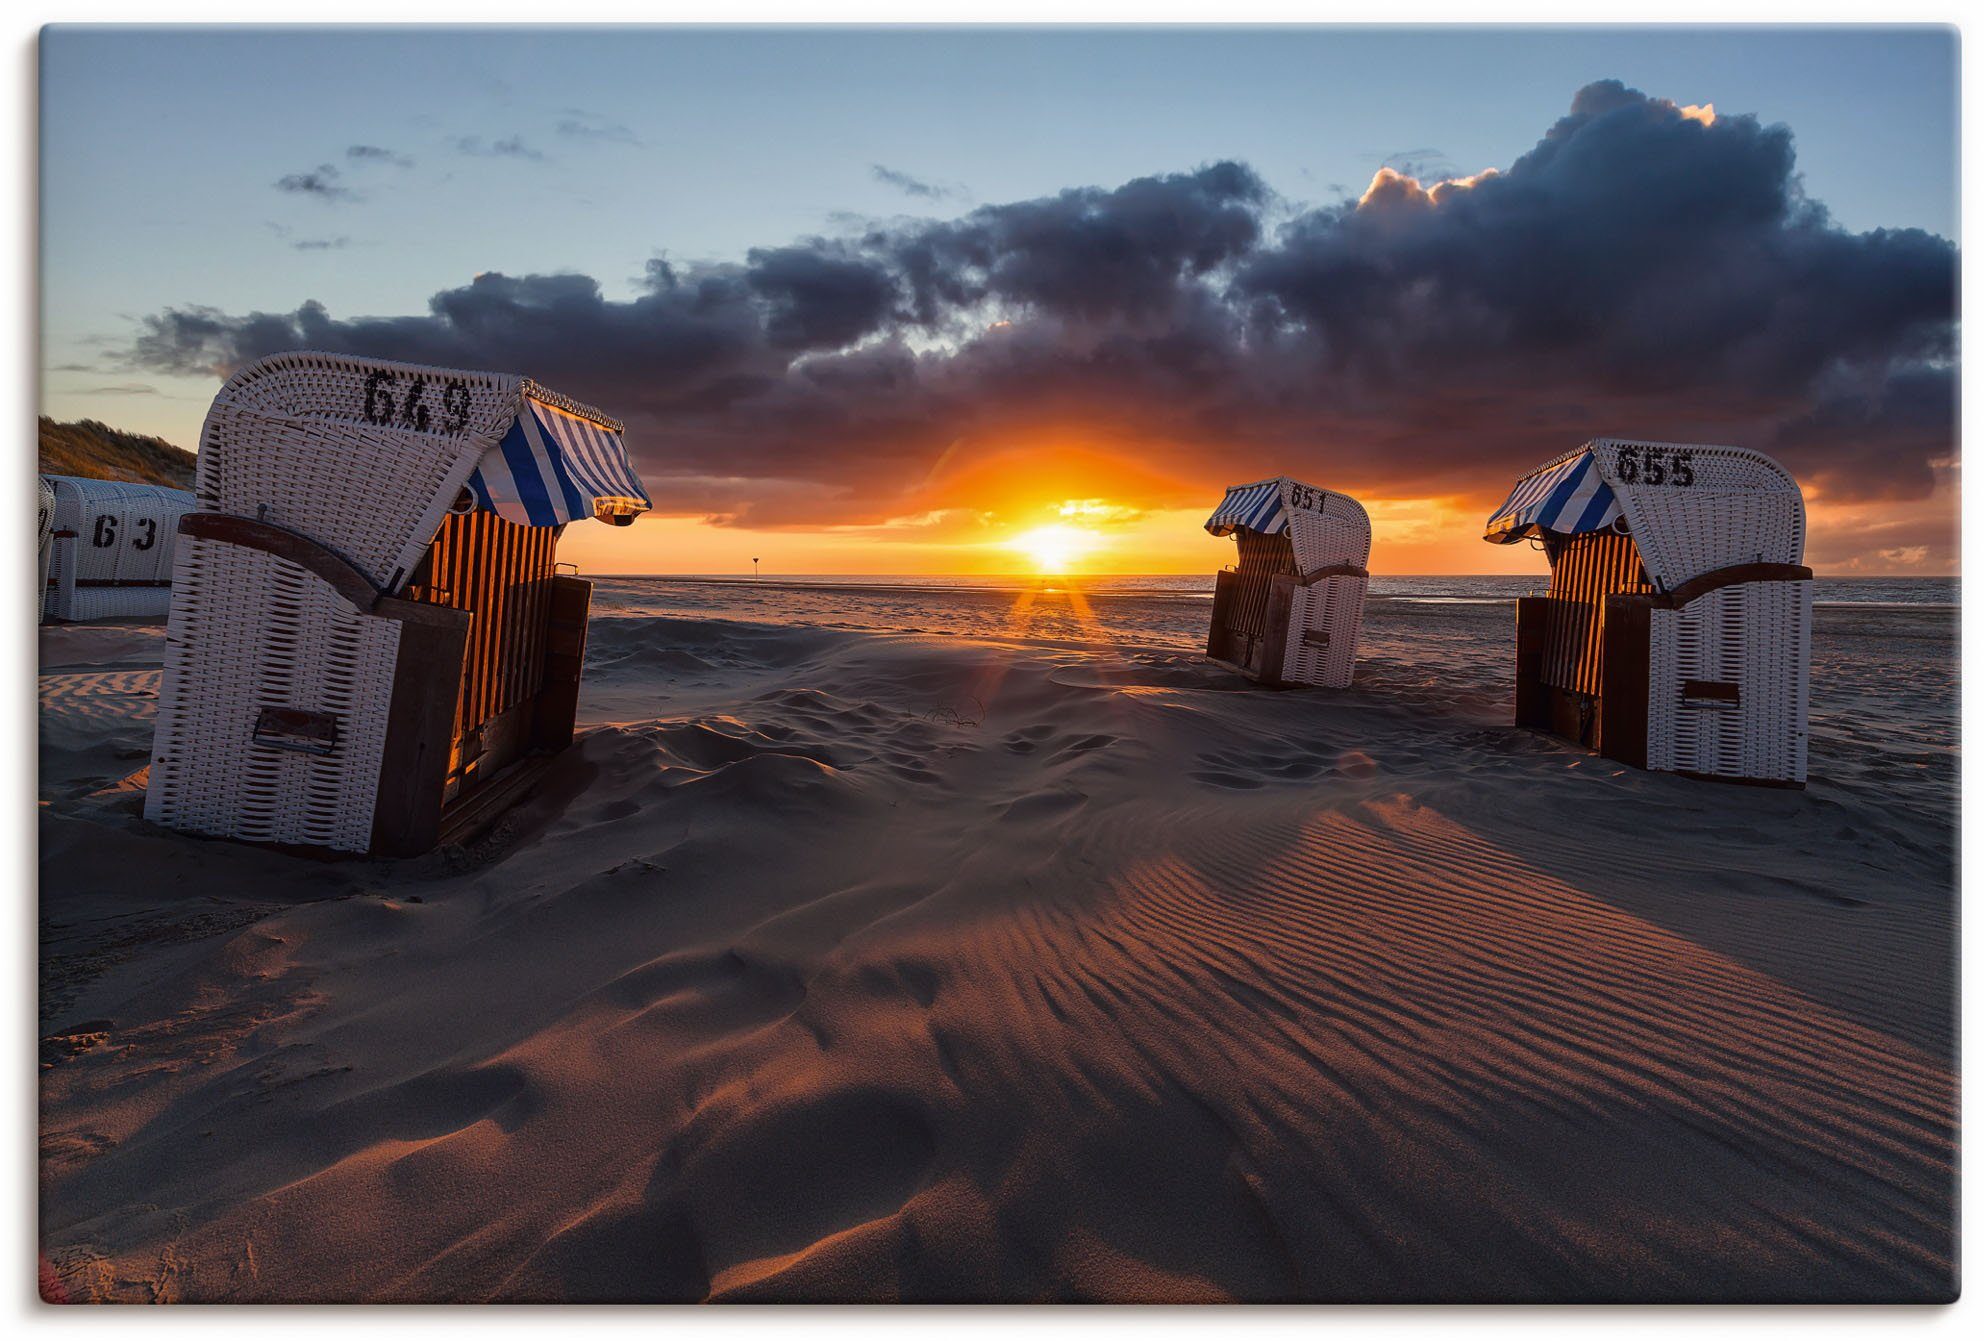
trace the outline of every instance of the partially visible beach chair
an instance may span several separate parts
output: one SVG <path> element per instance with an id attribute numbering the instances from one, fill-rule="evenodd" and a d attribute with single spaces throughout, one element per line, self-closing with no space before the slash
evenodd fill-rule
<path id="1" fill-rule="evenodd" d="M 272 356 L 237 372 L 219 392 L 202 431 L 193 511 L 182 520 L 145 817 L 177 829 L 299 848 L 402 857 L 471 836 L 520 794 L 546 757 L 572 742 L 591 583 L 556 573 L 554 543 L 566 523 L 591 517 L 624 526 L 651 504 L 623 449 L 620 424 L 522 377 L 300 353 Z"/>
<path id="2" fill-rule="evenodd" d="M 1598 439 L 1524 476 L 1485 528 L 1491 543 L 1538 539 L 1552 564 L 1548 595 L 1523 598 L 1518 605 L 1516 723 L 1567 738 L 1631 766 L 1725 780 L 1803 786 L 1806 777 L 1812 573 L 1803 563 L 1805 516 L 1801 490 L 1785 469 L 1761 453 L 1732 447 Z"/>
<path id="3" fill-rule="evenodd" d="M 46 477 L 38 476 L 38 544 L 36 598 L 37 622 L 43 621 L 46 615 L 48 577 L 51 559 L 53 520 L 56 503 L 53 489 Z"/>
<path id="4" fill-rule="evenodd" d="M 1207 656 L 1266 684 L 1343 688 L 1351 683 L 1367 587 L 1372 528 L 1364 508 L 1352 498 L 1283 476 L 1231 487 L 1204 527 L 1213 535 L 1235 537 L 1239 563 L 1217 574 Z"/>
<path id="5" fill-rule="evenodd" d="M 48 475 L 42 481 L 52 498 L 44 552 L 44 618 L 72 622 L 117 618 L 164 618 L 168 610 L 175 532 L 179 519 L 194 506 L 194 494 L 167 486 Z"/>

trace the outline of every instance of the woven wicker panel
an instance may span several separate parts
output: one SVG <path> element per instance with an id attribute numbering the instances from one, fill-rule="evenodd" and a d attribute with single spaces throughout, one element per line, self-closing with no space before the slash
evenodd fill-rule
<path id="1" fill-rule="evenodd" d="M 1340 493 L 1327 493 L 1320 511 L 1290 508 L 1290 536 L 1299 568 L 1306 572 L 1341 564 L 1365 566 L 1368 562 L 1372 538 L 1370 521 L 1363 507 L 1354 500 Z"/>
<path id="2" fill-rule="evenodd" d="M 54 620 L 70 620 L 76 588 L 76 536 L 58 530 L 51 534 L 44 606 L 45 617 Z"/>
<path id="3" fill-rule="evenodd" d="M 171 607 L 172 595 L 169 586 L 150 586 L 77 587 L 64 600 L 65 612 L 55 617 L 74 622 L 127 618 L 138 618 L 154 621 L 165 620 Z"/>
<path id="4" fill-rule="evenodd" d="M 74 577 L 83 582 L 169 582 L 173 542 L 179 517 L 194 508 L 194 497 L 190 492 L 163 486 L 57 477 L 48 481 L 55 498 L 51 529 L 75 532 Z"/>
<path id="5" fill-rule="evenodd" d="M 398 590 L 481 457 L 506 432 L 520 405 L 522 378 L 307 353 L 278 355 L 242 370 L 222 389 L 203 429 L 196 490 L 202 509 L 266 520 L 302 531 L 356 563 L 382 588 Z"/>
<path id="6" fill-rule="evenodd" d="M 1738 448 L 1687 444 L 1665 444 L 1606 439 L 1591 444 L 1602 476 L 1617 495 L 1648 572 L 1662 589 L 1671 589 L 1691 579 L 1723 567 L 1758 562 L 1802 564 L 1805 538 L 1803 495 L 1787 471 L 1763 454 Z M 1649 451 L 1661 454 L 1661 483 L 1649 483 L 1649 472 L 1637 464 Z M 1686 473 L 1675 471 L 1671 465 L 1685 453 Z"/>
<path id="7" fill-rule="evenodd" d="M 202 833 L 363 853 L 369 845 L 399 640 L 399 623 L 358 614 L 321 579 L 295 565 L 256 550 L 188 538 L 179 547 L 145 814 L 153 822 Z M 263 708 L 295 709 L 334 717 L 339 738 L 330 753 L 318 757 L 256 743 L 255 724 Z"/>
<path id="8" fill-rule="evenodd" d="M 1802 782 L 1806 779 L 1812 586 L 1811 582 L 1754 582 L 1717 589 L 1677 611 L 1655 610 L 1650 632 L 1648 767 L 1751 780 Z M 1736 685 L 1740 698 L 1734 701 L 1685 696 L 1691 680 Z"/>
<path id="9" fill-rule="evenodd" d="M 1291 682 L 1330 688 L 1347 688 L 1352 680 L 1368 581 L 1364 576 L 1335 575 L 1294 591 L 1283 678 Z"/>

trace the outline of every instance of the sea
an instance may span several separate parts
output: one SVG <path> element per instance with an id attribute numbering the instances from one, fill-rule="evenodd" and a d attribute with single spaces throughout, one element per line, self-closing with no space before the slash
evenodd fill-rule
<path id="1" fill-rule="evenodd" d="M 738 584 L 759 587 L 825 589 L 882 589 L 1011 592 L 1075 589 L 1097 597 L 1130 596 L 1210 600 L 1216 579 L 1212 574 L 1051 577 L 1032 575 L 856 575 L 844 574 L 794 575 L 684 574 L 626 578 L 630 580 Z M 1542 591 L 1547 578 L 1527 575 L 1373 575 L 1368 594 L 1373 598 L 1425 601 L 1501 602 Z M 1820 605 L 1957 605 L 1959 579 L 1951 577 L 1820 577 L 1816 579 L 1815 602 Z"/>
<path id="2" fill-rule="evenodd" d="M 798 622 L 898 632 L 1120 641 L 1181 647 L 1201 643 L 1215 579 L 1212 574 L 1055 577 L 802 574 L 769 576 L 689 575 L 604 577 L 615 593 L 614 609 L 621 613 L 737 619 L 784 624 Z M 1547 579 L 1539 576 L 1381 576 L 1370 579 L 1367 618 L 1383 622 L 1387 611 L 1407 617 L 1414 607 L 1473 607 L 1482 614 L 1545 590 Z M 1924 617 L 1931 623 L 1953 625 L 1959 601 L 1959 579 L 1940 577 L 1819 577 L 1813 595 L 1819 611 L 1873 612 L 1891 610 Z"/>

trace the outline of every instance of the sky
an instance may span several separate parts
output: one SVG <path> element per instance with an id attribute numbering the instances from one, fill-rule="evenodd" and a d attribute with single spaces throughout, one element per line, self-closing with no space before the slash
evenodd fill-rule
<path id="1" fill-rule="evenodd" d="M 1542 571 L 1532 550 L 1483 545 L 1480 524 L 1521 472 L 1595 435 L 1735 443 L 1777 454 L 1807 487 L 1813 566 L 1835 574 L 1955 572 L 1956 38 L 1946 29 L 928 31 L 69 29 L 42 37 L 43 411 L 196 444 L 206 404 L 233 366 L 281 348 L 312 347 L 526 373 L 619 417 L 657 508 L 633 528 L 574 527 L 560 550 L 593 571 L 786 572 L 1210 571 L 1231 554 L 1197 529 L 1225 485 L 1285 472 L 1362 498 L 1376 521 L 1375 572 Z"/>

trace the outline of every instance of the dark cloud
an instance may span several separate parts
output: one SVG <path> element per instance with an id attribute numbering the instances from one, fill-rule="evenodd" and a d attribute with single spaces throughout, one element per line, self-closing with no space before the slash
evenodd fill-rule
<path id="1" fill-rule="evenodd" d="M 880 330 L 893 311 L 895 280 L 884 264 L 852 253 L 848 248 L 817 239 L 806 245 L 750 251 L 744 276 L 751 290 L 764 300 L 764 332 L 775 348 L 795 351 L 836 349 L 857 343 Z"/>
<path id="2" fill-rule="evenodd" d="M 457 136 L 451 142 L 456 151 L 462 155 L 476 157 L 504 157 L 538 161 L 544 161 L 547 157 L 542 152 L 526 144 L 520 136 L 513 135 L 491 142 L 485 141 L 479 136 Z"/>
<path id="3" fill-rule="evenodd" d="M 359 162 L 388 164 L 404 168 L 411 168 L 414 162 L 411 158 L 387 148 L 366 144 L 356 144 L 348 147 L 345 154 L 348 159 Z"/>
<path id="4" fill-rule="evenodd" d="M 1786 461 L 1800 463 L 1815 473 L 1846 474 L 1855 482 L 1855 498 L 1910 498 L 1923 496 L 1957 448 L 1957 380 L 1954 368 L 1902 366 L 1871 380 L 1845 373 L 1817 393 L 1807 410 L 1781 418 L 1768 442 L 1757 444 Z"/>
<path id="5" fill-rule="evenodd" d="M 1923 498 L 1956 448 L 1956 248 L 1918 230 L 1842 231 L 1802 192 L 1788 129 L 1676 106 L 1611 82 L 1588 85 L 1533 149 L 1499 172 L 1434 183 L 1382 167 L 1360 198 L 1292 213 L 1247 166 L 1231 163 L 971 210 L 946 220 L 902 220 L 750 251 L 740 264 L 651 264 L 635 297 L 612 300 L 586 275 L 488 275 L 434 296 L 420 316 L 339 318 L 315 301 L 281 314 L 174 308 L 146 319 L 134 354 L 145 369 L 219 374 L 261 354 L 301 347 L 527 372 L 628 419 L 642 466 L 669 505 L 753 523 L 871 522 L 949 505 L 946 480 L 1034 444 L 1073 445 L 1135 463 L 1145 494 L 1115 500 L 1147 506 L 1197 504 L 1226 480 L 1285 470 L 1379 497 L 1463 496 L 1492 507 L 1515 473 L 1596 434 L 1742 443 L 1774 452 L 1830 501 Z"/>
<path id="6" fill-rule="evenodd" d="M 1240 164 L 1222 163 L 1188 174 L 1138 179 L 1116 189 L 1080 188 L 1035 201 L 982 207 L 954 222 L 925 223 L 869 234 L 866 245 L 899 268 L 918 319 L 927 325 L 943 314 L 995 302 L 1070 322 L 1140 324 L 1162 319 L 1201 297 L 1209 274 L 1251 250 L 1260 239 L 1260 211 L 1270 193 L 1254 173 Z"/>
<path id="7" fill-rule="evenodd" d="M 1531 403 L 1544 394 L 1610 402 L 1670 420 L 1710 418 L 1756 432 L 1752 419 L 1777 427 L 1832 394 L 1871 405 L 1897 374 L 1953 386 L 1956 257 L 1950 242 L 1915 230 L 1846 234 L 1800 192 L 1789 129 L 1729 115 L 1706 124 L 1610 80 L 1581 90 L 1567 115 L 1507 171 L 1466 184 L 1431 188 L 1382 170 L 1360 202 L 1312 214 L 1292 224 L 1278 246 L 1252 257 L 1234 286 L 1265 327 L 1308 353 L 1340 388 L 1365 398 L 1403 397 L 1432 377 L 1443 400 L 1466 396 Z M 1841 446 L 1816 463 L 1823 470 L 1845 470 L 1873 488 L 1891 445 L 1876 438 L 1846 462 Z"/>
<path id="8" fill-rule="evenodd" d="M 274 183 L 276 189 L 285 193 L 305 195 L 330 203 L 357 200 L 357 193 L 341 184 L 339 171 L 334 165 L 324 164 L 310 171 L 285 175 Z"/>

